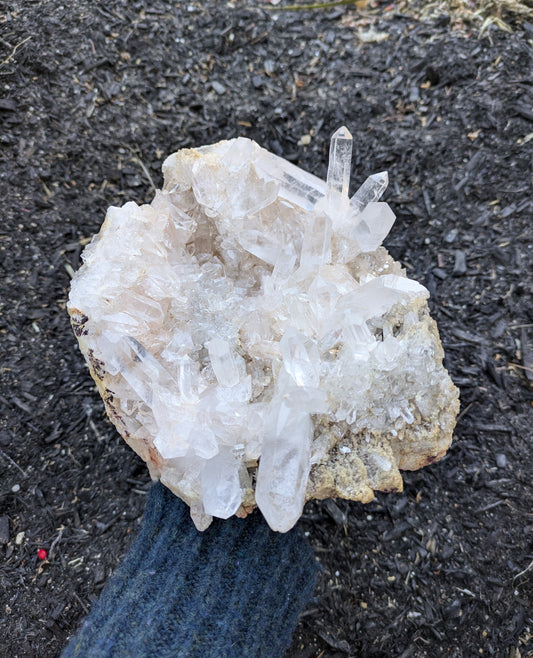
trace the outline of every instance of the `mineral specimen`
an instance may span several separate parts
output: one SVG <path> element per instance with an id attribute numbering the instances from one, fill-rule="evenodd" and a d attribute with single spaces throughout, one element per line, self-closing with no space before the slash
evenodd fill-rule
<path id="1" fill-rule="evenodd" d="M 351 165 L 352 137 L 345 127 L 332 136 L 327 183 L 242 138 L 175 153 L 163 163 L 164 185 L 150 205 L 125 204 L 122 208 L 110 208 L 101 230 L 84 252 L 84 264 L 72 282 L 68 306 L 74 330 L 111 419 L 130 446 L 147 462 L 151 473 L 189 504 L 196 527 L 206 529 L 213 517 L 246 516 L 257 504 L 273 530 L 287 531 L 296 523 L 308 498 L 340 497 L 369 502 L 375 491 L 401 491 L 400 469 L 416 469 L 442 458 L 450 444 L 458 407 L 458 394 L 442 364 L 443 353 L 435 323 L 428 314 L 426 288 L 409 278 L 381 245 L 395 218 L 387 203 L 378 202 L 388 182 L 386 171 L 369 177 L 350 200 L 348 193 Z"/>

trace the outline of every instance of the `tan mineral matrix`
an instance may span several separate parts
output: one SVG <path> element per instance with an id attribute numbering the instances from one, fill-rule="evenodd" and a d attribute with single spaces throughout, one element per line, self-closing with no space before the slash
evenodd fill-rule
<path id="1" fill-rule="evenodd" d="M 102 228 L 83 254 L 84 264 L 74 278 L 68 304 L 71 321 L 110 418 L 129 445 L 147 462 L 151 474 L 189 504 L 196 527 L 206 529 L 214 517 L 244 516 L 258 505 L 272 529 L 284 532 L 296 524 L 307 499 L 333 497 L 369 502 L 377 491 L 402 491 L 401 469 L 416 469 L 440 459 L 449 447 L 459 405 L 458 392 L 442 364 L 443 352 L 436 325 L 427 312 L 428 291 L 406 274 L 381 245 L 396 219 L 388 204 L 378 201 L 389 182 L 385 171 L 369 177 L 350 200 L 348 193 L 353 139 L 345 127 L 332 136 L 327 182 L 323 181 L 242 137 L 175 153 L 163 163 L 164 185 L 149 206 L 128 202 L 121 208 L 111 207 Z"/>

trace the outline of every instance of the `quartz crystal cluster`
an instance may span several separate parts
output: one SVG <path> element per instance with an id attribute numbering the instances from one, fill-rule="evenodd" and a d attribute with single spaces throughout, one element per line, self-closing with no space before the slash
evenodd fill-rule
<path id="1" fill-rule="evenodd" d="M 153 478 L 158 478 L 189 505 L 196 527 L 204 530 L 214 517 L 244 516 L 258 505 L 272 529 L 286 532 L 297 522 L 307 499 L 337 497 L 369 502 L 376 491 L 399 491 L 403 487 L 399 469 L 415 469 L 442 458 L 450 444 L 458 407 L 458 394 L 442 364 L 443 353 L 435 324 L 428 314 L 426 288 L 410 278 L 380 245 L 394 223 L 394 213 L 380 198 L 388 183 L 386 171 L 369 177 L 350 199 L 349 195 L 352 137 L 345 127 L 333 134 L 326 183 L 243 137 L 175 153 L 163 163 L 164 185 L 150 205 L 111 207 L 100 232 L 85 250 L 84 264 L 73 280 L 68 305 L 73 327 L 111 419 L 123 437 L 147 463 Z"/>

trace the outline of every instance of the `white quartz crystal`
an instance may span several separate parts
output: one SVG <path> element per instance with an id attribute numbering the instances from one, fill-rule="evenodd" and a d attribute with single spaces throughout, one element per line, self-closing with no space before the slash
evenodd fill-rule
<path id="1" fill-rule="evenodd" d="M 242 138 L 172 154 L 163 164 L 165 183 L 150 205 L 125 204 L 122 208 L 110 208 L 101 231 L 83 253 L 84 264 L 73 281 L 68 306 L 73 326 L 112 421 L 129 444 L 148 464 L 151 473 L 189 504 L 197 528 L 205 529 L 213 517 L 244 516 L 258 505 L 272 529 L 285 532 L 297 522 L 307 499 L 337 496 L 369 502 L 374 490 L 397 491 L 403 486 L 398 468 L 417 468 L 441 458 L 450 443 L 458 406 L 457 392 L 442 365 L 442 350 L 435 325 L 427 312 L 427 289 L 405 275 L 380 244 L 392 227 L 394 215 L 387 204 L 379 201 L 388 183 L 386 171 L 369 177 L 349 199 L 352 137 L 344 126 L 332 136 L 327 183 Z"/>

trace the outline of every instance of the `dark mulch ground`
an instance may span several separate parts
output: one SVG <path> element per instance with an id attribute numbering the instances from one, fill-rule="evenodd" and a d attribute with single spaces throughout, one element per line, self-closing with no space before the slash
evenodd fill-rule
<path id="1" fill-rule="evenodd" d="M 330 133 L 345 123 L 355 136 L 354 184 L 373 172 L 388 168 L 391 184 L 387 199 L 399 218 L 387 242 L 392 254 L 432 291 L 432 311 L 440 326 L 449 370 L 461 390 L 462 410 L 453 447 L 441 463 L 406 476 L 404 495 L 381 495 L 369 506 L 340 501 L 309 505 L 301 523 L 323 568 L 315 599 L 302 616 L 289 657 L 532 656 L 532 571 L 519 575 L 533 562 L 531 472 L 533 345 L 532 275 L 533 25 L 517 26 L 513 35 L 488 29 L 483 39 L 451 30 L 445 16 L 424 24 L 383 8 L 373 27 L 390 38 L 368 43 L 360 40 L 361 16 L 354 8 L 299 12 L 265 11 L 248 2 L 75 1 L 8 1 L 0 18 L 0 192 L 3 200 L 0 230 L 0 405 L 0 655 L 12 657 L 56 657 L 116 566 L 138 528 L 149 480 L 144 467 L 108 424 L 71 332 L 64 310 L 71 268 L 77 269 L 81 247 L 101 225 L 107 205 L 151 199 L 163 157 L 175 150 L 242 134 L 324 177 Z M 37 549 L 48 549 L 49 561 L 38 562 Z"/>

